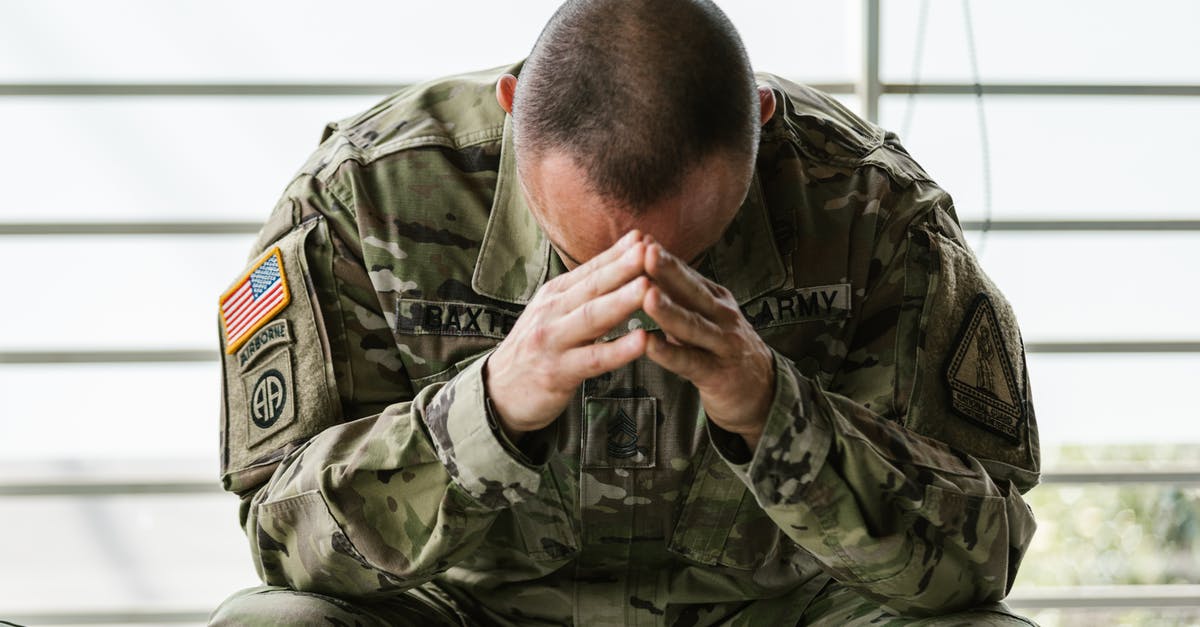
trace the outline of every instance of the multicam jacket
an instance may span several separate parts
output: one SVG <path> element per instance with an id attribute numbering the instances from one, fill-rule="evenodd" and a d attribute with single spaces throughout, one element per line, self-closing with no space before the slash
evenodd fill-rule
<path id="1" fill-rule="evenodd" d="M 755 179 L 740 212 L 700 265 L 706 275 L 729 288 L 776 357 L 776 391 L 757 451 L 708 423 L 693 386 L 645 359 L 589 381 L 555 424 L 513 447 L 490 419 L 480 370 L 541 284 L 566 270 L 528 211 L 517 180 L 509 122 L 492 95 L 499 72 L 519 72 L 518 66 L 441 80 L 400 91 L 359 116 L 328 126 L 319 148 L 291 182 L 260 233 L 247 271 L 221 299 L 224 352 L 222 466 L 224 487 L 242 497 L 241 518 L 259 575 L 267 583 L 355 598 L 379 598 L 434 580 L 499 624 L 708 625 L 753 606 L 782 621 L 797 615 L 830 577 L 899 612 L 926 613 L 958 609 L 1006 595 L 1035 528 L 1033 515 L 1020 495 L 1038 482 L 1039 447 L 1021 339 L 1011 309 L 968 249 L 949 198 L 890 135 L 858 118 L 818 91 L 761 73 L 758 81 L 773 88 L 780 107 L 763 131 Z M 609 336 L 653 323 L 640 314 Z"/>

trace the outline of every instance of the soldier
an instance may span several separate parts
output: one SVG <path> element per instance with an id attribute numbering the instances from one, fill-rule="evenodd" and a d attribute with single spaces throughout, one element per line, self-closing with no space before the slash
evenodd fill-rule
<path id="1" fill-rule="evenodd" d="M 1039 480 L 1039 448 L 1021 339 L 1009 306 L 966 246 L 951 200 L 889 134 L 851 114 L 827 95 L 767 74 L 754 75 L 733 25 L 707 0 L 571 0 L 557 11 L 523 64 L 441 80 L 400 91 L 359 116 L 329 126 L 319 148 L 290 184 L 259 235 L 248 269 L 221 298 L 223 355 L 223 483 L 242 498 L 240 516 L 263 587 L 238 592 L 213 613 L 213 624 L 456 625 L 1030 625 L 1002 605 L 1036 525 L 1021 495 Z"/>

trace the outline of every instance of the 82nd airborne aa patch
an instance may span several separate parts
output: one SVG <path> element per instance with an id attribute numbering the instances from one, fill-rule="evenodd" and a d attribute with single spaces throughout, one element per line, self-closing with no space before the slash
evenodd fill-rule
<path id="1" fill-rule="evenodd" d="M 980 425 L 1015 441 L 1019 440 L 1018 430 L 1025 414 L 1025 404 L 1015 378 L 1011 359 L 1002 329 L 990 300 L 985 294 L 978 294 L 960 332 L 955 351 L 946 369 L 951 398 L 951 405 L 954 411 Z"/>

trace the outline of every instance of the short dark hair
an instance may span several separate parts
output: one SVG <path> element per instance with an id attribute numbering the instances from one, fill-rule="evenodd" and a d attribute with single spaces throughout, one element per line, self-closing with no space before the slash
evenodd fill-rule
<path id="1" fill-rule="evenodd" d="M 720 9 L 708 0 L 568 0 L 559 8 L 544 29 L 521 70 L 512 107 L 518 151 L 525 158 L 537 158 L 549 149 L 564 151 L 588 172 L 592 189 L 634 212 L 680 191 L 686 174 L 702 160 L 722 149 L 751 161 L 756 151 L 760 123 L 755 78 L 737 30 Z"/>

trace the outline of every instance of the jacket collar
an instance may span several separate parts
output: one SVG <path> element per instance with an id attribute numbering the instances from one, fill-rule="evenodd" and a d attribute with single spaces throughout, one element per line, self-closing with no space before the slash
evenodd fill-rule
<path id="1" fill-rule="evenodd" d="M 548 279 L 566 270 L 529 209 L 518 178 L 513 142 L 511 116 L 506 116 L 503 135 L 498 176 L 493 204 L 472 278 L 472 287 L 479 294 L 512 304 L 525 305 Z M 746 199 L 734 219 L 718 242 L 708 250 L 701 266 L 707 276 L 731 290 L 738 303 L 742 304 L 782 286 L 786 278 L 786 271 L 770 230 L 769 220 L 757 172 Z"/>

